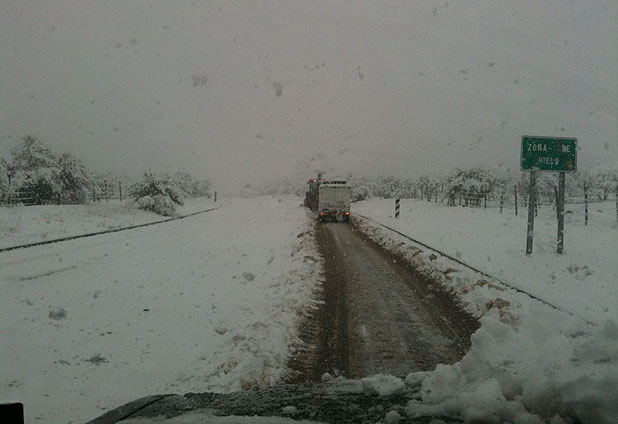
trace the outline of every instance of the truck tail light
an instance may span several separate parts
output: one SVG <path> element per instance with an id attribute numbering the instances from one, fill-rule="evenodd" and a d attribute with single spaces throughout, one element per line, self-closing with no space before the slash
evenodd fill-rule
<path id="1" fill-rule="evenodd" d="M 344 215 L 350 215 L 350 213 L 351 212 L 348 211 L 344 212 Z"/>

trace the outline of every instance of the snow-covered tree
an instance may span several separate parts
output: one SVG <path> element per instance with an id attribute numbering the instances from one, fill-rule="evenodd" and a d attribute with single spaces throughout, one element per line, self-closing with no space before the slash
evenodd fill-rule
<path id="1" fill-rule="evenodd" d="M 210 184 L 208 180 L 195 180 L 191 174 L 183 171 L 179 171 L 174 174 L 170 179 L 189 197 L 200 197 L 209 196 Z"/>
<path id="2" fill-rule="evenodd" d="M 618 188 L 618 168 L 600 168 L 591 172 L 590 181 L 591 184 L 594 189 L 598 190 L 598 196 L 600 200 L 608 200 L 609 194 L 615 192 Z"/>
<path id="3" fill-rule="evenodd" d="M 455 196 L 462 195 L 466 205 L 476 206 L 480 206 L 482 197 L 503 185 L 500 180 L 490 169 L 480 168 L 456 169 L 453 171 L 444 179 L 445 191 L 446 195 L 450 198 L 452 204 Z"/>
<path id="4" fill-rule="evenodd" d="M 355 177 L 351 174 L 348 174 L 346 180 L 351 188 L 352 190 L 351 201 L 355 202 L 364 200 L 372 196 L 372 183 L 368 178 L 364 177 Z"/>
<path id="5" fill-rule="evenodd" d="M 54 202 L 72 203 L 85 201 L 84 191 L 92 186 L 92 180 L 84 164 L 70 153 L 58 155 L 52 151 L 51 147 L 40 141 L 36 136 L 28 135 L 22 138 L 21 143 L 12 150 L 12 180 L 11 188 L 16 199 L 29 203 L 41 204 Z"/>
<path id="6" fill-rule="evenodd" d="M 65 200 L 71 203 L 85 203 L 86 195 L 86 191 L 92 188 L 93 184 L 93 180 L 83 163 L 70 153 L 64 153 L 59 157 L 58 162 L 60 169 L 60 179 L 63 186 L 63 196 Z"/>
<path id="7" fill-rule="evenodd" d="M 435 198 L 436 193 L 442 190 L 442 182 L 440 179 L 428 176 L 429 175 L 424 175 L 416 179 L 414 183 L 414 190 L 418 192 L 422 198 L 429 200 Z"/>
<path id="8" fill-rule="evenodd" d="M 12 150 L 12 165 L 13 173 L 12 184 L 15 188 L 14 195 L 19 199 L 29 203 L 43 204 L 58 201 L 63 191 L 63 185 L 60 177 L 61 171 L 58 161 L 58 157 L 54 154 L 49 146 L 42 143 L 36 136 L 29 135 L 22 138 L 22 143 Z"/>
<path id="9" fill-rule="evenodd" d="M 24 171 L 32 171 L 39 170 L 43 168 L 54 168 L 58 167 L 58 156 L 52 152 L 51 147 L 42 142 L 35 136 L 28 135 L 21 139 L 22 143 L 12 150 L 12 167 L 17 170 Z"/>
<path id="10" fill-rule="evenodd" d="M 29 171 L 16 170 L 12 179 L 12 183 L 15 187 L 14 194 L 16 199 L 25 203 L 32 204 L 41 204 L 54 203 L 60 201 L 63 190 L 62 184 L 60 180 L 60 170 L 56 167 L 44 167 Z"/>

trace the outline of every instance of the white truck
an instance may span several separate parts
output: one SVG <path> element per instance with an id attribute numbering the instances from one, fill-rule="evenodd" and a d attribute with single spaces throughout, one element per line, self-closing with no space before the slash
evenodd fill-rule
<path id="1" fill-rule="evenodd" d="M 325 181 L 319 186 L 318 201 L 318 219 L 321 221 L 331 220 L 335 222 L 348 222 L 350 215 L 350 206 L 351 190 L 346 181 Z"/>

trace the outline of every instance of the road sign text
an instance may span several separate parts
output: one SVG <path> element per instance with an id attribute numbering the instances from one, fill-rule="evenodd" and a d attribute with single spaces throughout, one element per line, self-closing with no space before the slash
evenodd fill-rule
<path id="1" fill-rule="evenodd" d="M 577 139 L 572 138 L 529 136 L 522 136 L 521 164 L 521 170 L 528 170 L 551 171 L 560 172 L 576 172 L 576 167 Z"/>

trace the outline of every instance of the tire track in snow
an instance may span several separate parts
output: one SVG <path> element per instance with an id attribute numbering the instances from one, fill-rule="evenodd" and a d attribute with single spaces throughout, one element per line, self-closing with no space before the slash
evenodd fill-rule
<path id="1" fill-rule="evenodd" d="M 479 324 L 454 301 L 453 296 L 434 282 L 419 274 L 411 267 L 350 226 L 343 224 L 320 224 L 316 228 L 317 241 L 325 263 L 324 304 L 318 314 L 319 331 L 314 332 L 318 337 L 305 342 L 319 346 L 317 353 L 305 358 L 298 368 L 305 379 L 318 380 L 324 372 L 354 378 L 380 373 L 388 373 L 403 376 L 410 372 L 433 369 L 438 363 L 452 363 L 461 359 L 470 346 L 470 337 Z"/>
<path id="2" fill-rule="evenodd" d="M 589 325 L 594 325 L 596 324 L 574 313 L 553 304 L 552 303 L 504 281 L 504 280 L 489 274 L 446 253 L 439 250 L 411 237 L 391 227 L 381 223 L 369 217 L 356 213 L 355 215 L 372 222 L 409 240 L 434 252 L 467 268 L 506 287 L 517 292 L 525 295 L 554 309 L 565 313 L 571 316 L 581 319 Z"/>

